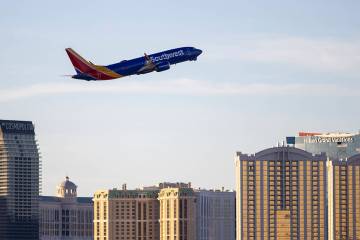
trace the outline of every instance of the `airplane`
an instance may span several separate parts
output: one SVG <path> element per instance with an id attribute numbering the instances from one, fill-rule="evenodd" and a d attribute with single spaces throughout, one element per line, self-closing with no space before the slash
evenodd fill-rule
<path id="1" fill-rule="evenodd" d="M 169 70 L 171 65 L 187 61 L 196 61 L 198 56 L 202 53 L 202 50 L 191 47 L 181 47 L 149 55 L 148 56 L 145 52 L 143 57 L 123 61 L 105 66 L 100 65 L 96 65 L 91 62 L 86 60 L 72 49 L 68 48 L 65 49 L 74 67 L 77 74 L 69 76 L 76 79 L 91 81 L 106 80 L 111 80 L 132 75 L 146 74 L 154 71 L 159 72 Z"/>

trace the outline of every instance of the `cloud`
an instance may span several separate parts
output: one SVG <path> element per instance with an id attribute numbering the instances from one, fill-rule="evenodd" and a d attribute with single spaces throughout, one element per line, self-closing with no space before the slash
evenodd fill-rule
<path id="1" fill-rule="evenodd" d="M 308 70 L 324 72 L 336 73 L 355 74 L 360 75 L 360 41 L 342 40 L 320 39 L 312 39 L 296 37 L 262 36 L 238 40 L 235 44 L 219 44 L 212 47 L 209 57 L 217 60 L 222 59 L 229 59 L 241 61 L 274 64 L 284 64 L 295 67 L 300 67 Z"/>
<path id="2" fill-rule="evenodd" d="M 125 80 L 98 82 L 79 82 L 65 83 L 43 84 L 37 84 L 25 87 L 4 89 L 0 90 L 0 102 L 7 102 L 30 98 L 53 95 L 60 95 L 73 93 L 86 94 L 92 93 L 129 94 L 152 94 L 175 95 L 212 96 L 222 95 L 227 96 L 275 96 L 279 95 L 302 96 L 307 96 L 311 95 L 316 96 L 360 96 L 360 92 L 354 88 L 332 84 L 279 84 L 257 83 L 252 84 L 230 83 L 217 83 L 206 81 L 187 79 L 177 79 L 179 80 L 157 81 L 131 81 Z"/>

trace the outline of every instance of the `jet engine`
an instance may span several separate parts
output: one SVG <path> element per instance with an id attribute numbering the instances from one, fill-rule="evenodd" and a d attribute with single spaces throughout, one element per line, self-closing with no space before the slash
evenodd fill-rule
<path id="1" fill-rule="evenodd" d="M 161 62 L 157 64 L 156 65 L 155 70 L 158 72 L 166 71 L 166 70 L 170 69 L 170 63 L 168 62 Z"/>

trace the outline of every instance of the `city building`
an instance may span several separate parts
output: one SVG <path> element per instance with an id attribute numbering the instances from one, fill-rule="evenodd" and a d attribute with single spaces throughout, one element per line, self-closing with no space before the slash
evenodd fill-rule
<path id="1" fill-rule="evenodd" d="M 39 239 L 39 215 L 38 200 L 40 189 L 41 176 L 40 173 L 41 165 L 37 142 L 35 136 L 34 125 L 29 121 L 20 121 L 0 120 L 0 239 L 5 240 L 28 240 Z"/>
<path id="2" fill-rule="evenodd" d="M 196 240 L 235 240 L 236 235 L 235 226 L 235 192 L 226 191 L 222 190 L 195 190 L 196 202 Z"/>
<path id="3" fill-rule="evenodd" d="M 360 239 L 360 154 L 351 157 L 346 160 L 337 160 L 329 161 L 328 168 L 328 187 L 329 197 L 328 195 L 329 203 L 329 239 L 334 240 Z"/>
<path id="4" fill-rule="evenodd" d="M 159 240 L 159 203 L 157 199 L 159 190 L 155 189 L 149 190 L 128 190 L 124 184 L 122 190 L 112 189 L 114 190 L 101 190 L 96 192 L 93 199 L 94 203 L 94 240 Z"/>
<path id="5" fill-rule="evenodd" d="M 306 151 L 315 154 L 319 154 L 323 152 L 331 159 L 345 159 L 360 153 L 360 133 L 356 134 L 344 133 L 316 133 L 300 132 L 298 137 L 286 137 L 287 144 L 293 145 L 295 147 Z"/>
<path id="6" fill-rule="evenodd" d="M 93 199 L 94 203 L 94 240 L 100 240 L 193 240 L 235 240 L 235 192 L 220 190 L 193 190 L 190 183 L 183 183 L 179 182 L 175 183 L 164 182 L 157 185 L 134 190 L 127 190 L 125 183 L 121 190 L 101 190 L 96 192 Z"/>
<path id="7" fill-rule="evenodd" d="M 246 155 L 239 152 L 235 156 L 236 164 L 236 200 L 237 240 L 266 239 L 272 240 L 291 239 L 328 239 L 328 223 L 327 184 L 327 158 L 325 154 L 317 155 L 313 155 L 303 150 L 291 147 L 276 147 L 261 151 L 253 155 Z"/>
<path id="8" fill-rule="evenodd" d="M 91 197 L 77 197 L 77 186 L 66 177 L 66 180 L 61 183 L 57 188 L 57 196 L 40 196 L 39 202 L 40 220 L 40 240 L 93 240 L 93 203 Z"/>
<path id="9" fill-rule="evenodd" d="M 158 199 L 160 202 L 160 240 L 196 240 L 196 197 L 194 192 L 192 188 L 187 187 L 183 187 L 171 188 L 170 187 L 161 189 Z"/>

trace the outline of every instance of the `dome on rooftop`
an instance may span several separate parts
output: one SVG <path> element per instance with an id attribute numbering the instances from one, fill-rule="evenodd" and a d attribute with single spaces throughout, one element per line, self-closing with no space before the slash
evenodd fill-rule
<path id="1" fill-rule="evenodd" d="M 61 182 L 60 184 L 57 188 L 57 195 L 58 197 L 67 198 L 72 198 L 77 197 L 77 185 L 70 181 L 68 176 L 66 176 L 65 181 Z"/>

